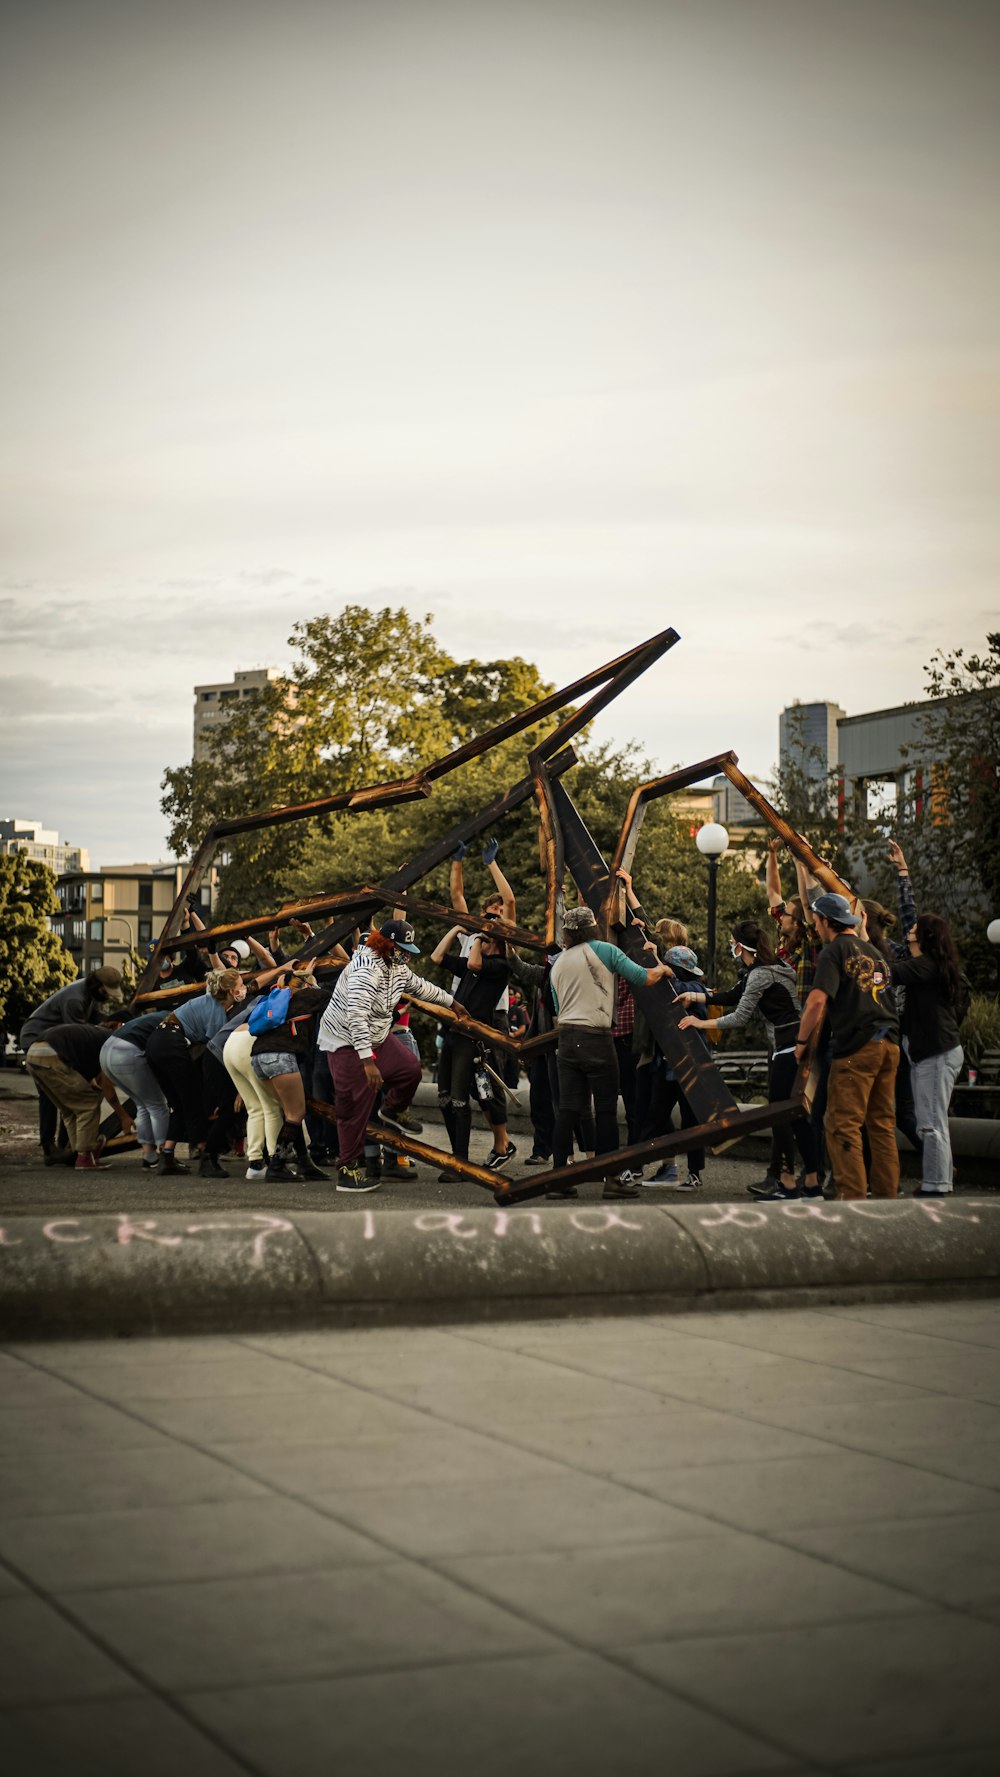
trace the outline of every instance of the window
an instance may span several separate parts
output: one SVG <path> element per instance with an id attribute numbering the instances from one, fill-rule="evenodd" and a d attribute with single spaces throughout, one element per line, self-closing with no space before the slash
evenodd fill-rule
<path id="1" fill-rule="evenodd" d="M 103 883 L 99 881 L 91 882 L 90 889 L 92 902 L 103 902 L 104 887 Z"/>
<path id="2" fill-rule="evenodd" d="M 206 691 L 201 693 L 201 702 L 210 702 L 215 701 L 216 695 L 215 691 Z"/>
<path id="3" fill-rule="evenodd" d="M 220 692 L 220 701 L 228 701 L 238 698 L 240 694 L 237 689 L 230 689 Z"/>
<path id="4" fill-rule="evenodd" d="M 140 909 L 147 908 L 152 910 L 153 902 L 153 886 L 151 882 L 142 882 L 140 881 L 138 885 L 138 905 Z"/>
<path id="5" fill-rule="evenodd" d="M 91 972 L 104 966 L 104 957 L 100 954 L 96 954 L 91 956 L 88 963 L 88 967 Z"/>
<path id="6" fill-rule="evenodd" d="M 86 933 L 86 922 L 82 919 L 77 918 L 72 921 L 72 942 L 77 945 L 82 945 L 85 939 Z"/>
<path id="7" fill-rule="evenodd" d="M 89 936 L 92 941 L 103 941 L 104 933 L 103 929 L 104 925 L 103 919 L 92 919 L 89 925 Z"/>
<path id="8" fill-rule="evenodd" d="M 151 920 L 140 920 L 138 923 L 138 940 L 140 944 L 145 944 L 150 942 L 152 937 L 152 924 Z"/>

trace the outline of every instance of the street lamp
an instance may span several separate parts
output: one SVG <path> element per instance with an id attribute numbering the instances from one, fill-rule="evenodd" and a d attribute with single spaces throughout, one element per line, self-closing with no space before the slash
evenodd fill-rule
<path id="1" fill-rule="evenodd" d="M 104 915 L 105 925 L 117 921 L 125 925 L 129 935 L 129 943 L 130 953 L 135 951 L 135 943 L 134 932 L 132 924 L 125 916 L 119 915 Z"/>
<path id="2" fill-rule="evenodd" d="M 716 942 L 717 890 L 717 877 L 719 861 L 729 847 L 729 834 L 721 823 L 711 822 L 703 825 L 697 833 L 695 842 L 698 849 L 707 860 L 709 872 L 708 915 L 708 954 L 706 970 L 706 984 L 714 987 Z"/>
<path id="3" fill-rule="evenodd" d="M 997 972 L 997 984 L 996 997 L 1000 1003 L 1000 917 L 991 921 L 987 928 L 987 937 L 994 949 Z"/>

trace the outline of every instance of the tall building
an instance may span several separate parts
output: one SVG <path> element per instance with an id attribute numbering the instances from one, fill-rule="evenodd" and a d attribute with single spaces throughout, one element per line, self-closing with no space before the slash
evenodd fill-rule
<path id="1" fill-rule="evenodd" d="M 55 831 L 45 829 L 36 821 L 13 818 L 0 819 L 0 856 L 18 853 L 46 865 L 58 875 L 71 870 L 86 871 L 89 867 L 89 854 L 86 849 L 70 845 L 60 839 Z"/>
<path id="2" fill-rule="evenodd" d="M 81 975 L 104 965 L 120 965 L 133 949 L 144 955 L 149 943 L 160 936 L 189 866 L 177 861 L 108 866 L 98 871 L 80 869 L 68 871 L 57 880 L 56 891 L 60 910 L 49 923 L 70 951 Z M 210 923 L 219 874 L 214 869 L 200 891 L 196 910 L 207 925 Z"/>
<path id="3" fill-rule="evenodd" d="M 277 668 L 267 667 L 236 672 L 230 681 L 199 685 L 194 688 L 193 729 L 193 758 L 196 763 L 204 761 L 210 757 L 209 743 L 213 732 L 225 718 L 234 703 L 282 677 Z"/>
<path id="4" fill-rule="evenodd" d="M 779 751 L 780 767 L 783 774 L 792 766 L 797 767 L 810 779 L 821 782 L 839 763 L 838 725 L 846 718 L 846 712 L 837 704 L 830 702 L 801 703 L 797 700 L 781 712 L 779 720 Z"/>

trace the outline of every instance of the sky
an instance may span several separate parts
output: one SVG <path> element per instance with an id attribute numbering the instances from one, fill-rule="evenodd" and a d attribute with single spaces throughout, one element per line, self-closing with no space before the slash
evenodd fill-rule
<path id="1" fill-rule="evenodd" d="M 758 779 L 773 767 L 781 707 L 827 697 L 854 714 L 921 696 L 924 664 L 937 647 L 976 646 L 1000 621 L 1000 104 L 1000 6 L 963 0 L 283 0 L 281 5 L 226 0 L 5 0 L 0 42 L 0 814 L 39 819 L 103 864 L 166 856 L 160 775 L 191 756 L 191 688 L 249 666 L 288 664 L 292 623 L 352 603 L 433 613 L 438 640 L 458 658 L 522 654 L 560 684 L 670 624 L 682 642 L 600 720 L 597 739 L 637 740 L 662 770 L 732 747 Z"/>

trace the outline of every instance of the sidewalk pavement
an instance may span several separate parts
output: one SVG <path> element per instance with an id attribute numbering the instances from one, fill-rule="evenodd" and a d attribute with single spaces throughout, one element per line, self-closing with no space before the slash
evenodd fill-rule
<path id="1" fill-rule="evenodd" d="M 354 1770 L 375 1777 L 767 1777 L 817 1777 L 991 1777 L 1000 1764 L 1000 1364 L 1000 1308 L 993 1302 L 509 1324 L 493 1327 L 9 1346 L 0 1355 L 0 1742 L 11 1777 L 325 1777 Z"/>

